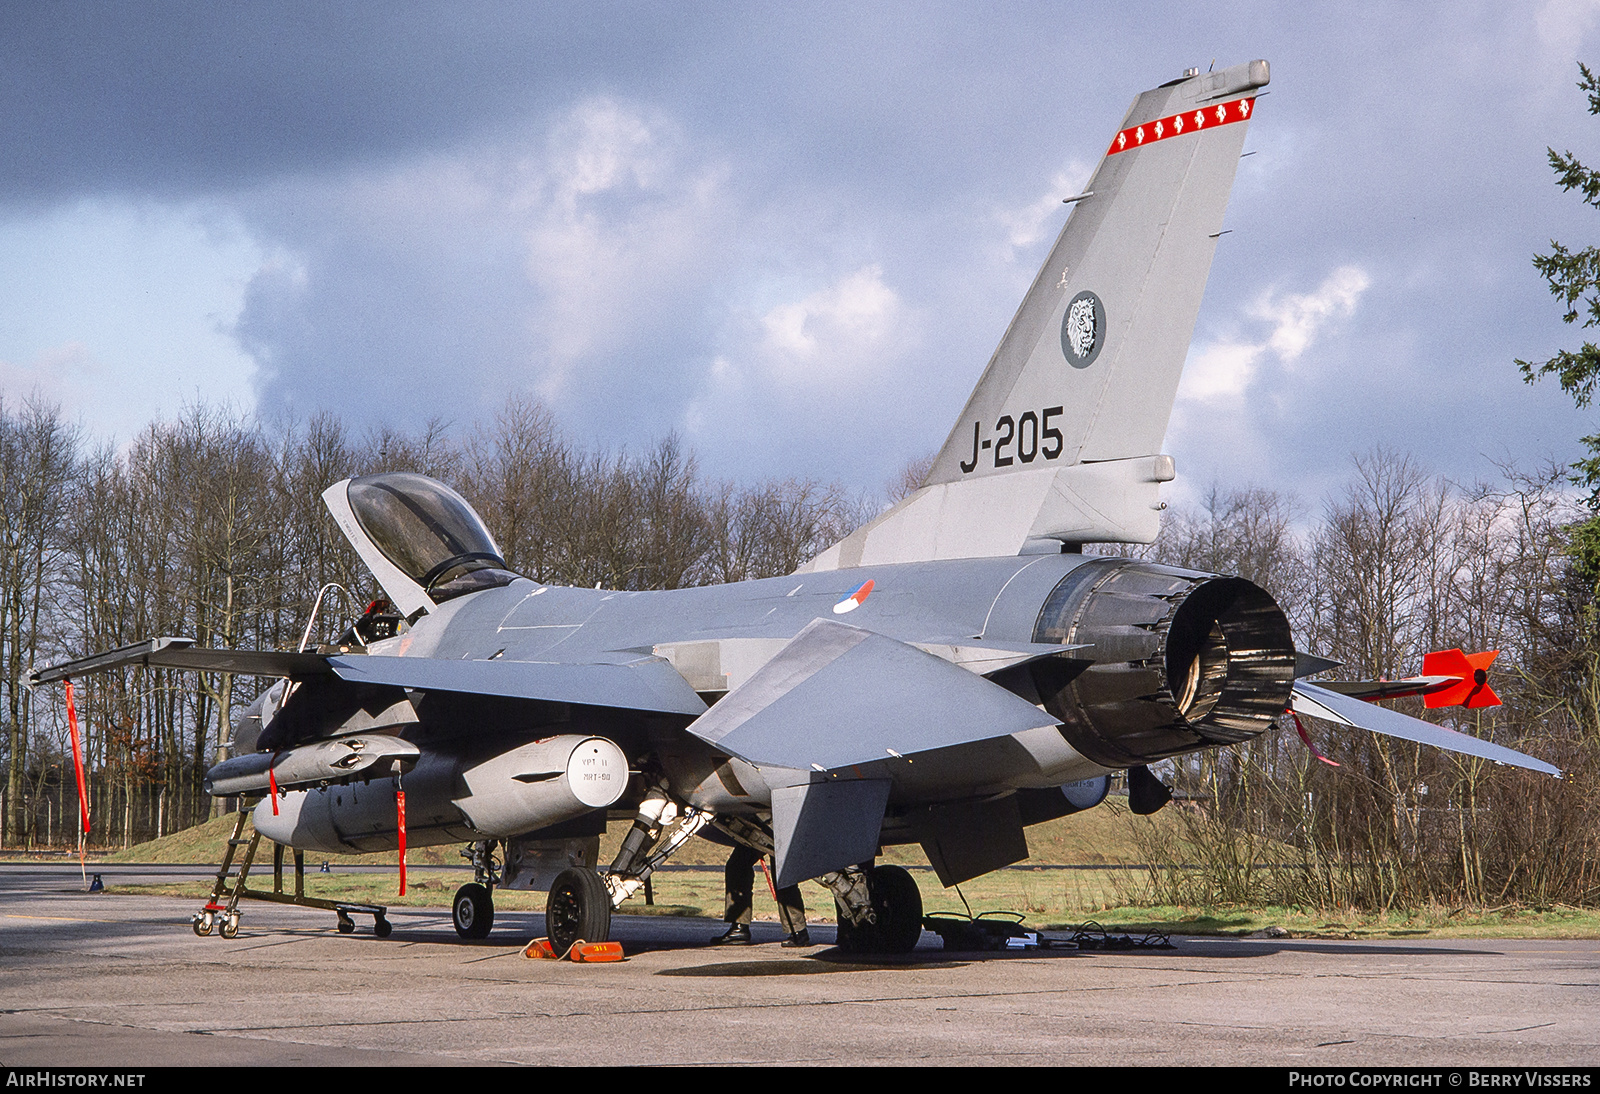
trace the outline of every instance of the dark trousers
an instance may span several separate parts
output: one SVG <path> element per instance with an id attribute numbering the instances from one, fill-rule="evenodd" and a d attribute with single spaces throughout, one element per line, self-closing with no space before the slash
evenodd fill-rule
<path id="1" fill-rule="evenodd" d="M 751 923 L 754 880 L 754 869 L 762 856 L 753 849 L 739 846 L 732 851 L 725 868 L 725 884 L 726 902 L 724 919 L 727 923 Z M 806 928 L 806 914 L 802 896 L 798 885 L 778 889 L 776 893 L 780 922 L 786 933 L 793 934 Z"/>

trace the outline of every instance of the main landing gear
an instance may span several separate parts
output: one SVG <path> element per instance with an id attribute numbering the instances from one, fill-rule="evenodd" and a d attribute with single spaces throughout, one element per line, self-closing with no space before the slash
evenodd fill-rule
<path id="1" fill-rule="evenodd" d="M 574 868 L 563 873 L 552 888 L 547 909 L 547 930 L 552 946 L 560 953 L 575 940 L 604 941 L 611 911 L 642 885 L 653 869 L 711 820 L 709 815 L 689 808 L 674 829 L 667 831 L 679 811 L 662 787 L 656 787 L 642 800 L 639 813 L 607 875 L 600 880 L 591 872 Z M 914 878 L 902 866 L 886 865 L 866 868 L 852 867 L 816 879 L 833 890 L 838 910 L 838 945 L 848 953 L 907 953 L 916 947 L 922 932 L 922 898 Z M 736 817 L 720 817 L 716 823 L 725 833 L 753 848 L 771 853 L 772 843 L 770 828 Z M 599 896 L 604 890 L 610 893 L 602 915 Z"/>
<path id="2" fill-rule="evenodd" d="M 562 871 L 550 887 L 546 908 L 546 933 L 553 951 L 563 955 L 579 940 L 592 943 L 608 941 L 613 910 L 641 887 L 659 865 L 709 822 L 710 815 L 690 808 L 681 814 L 662 787 L 656 787 L 645 795 L 633 825 L 606 874 L 577 866 Z"/>
<path id="3" fill-rule="evenodd" d="M 612 895 L 604 879 L 592 870 L 580 867 L 563 870 L 551 885 L 546 905 L 546 933 L 556 955 L 565 954 L 576 941 L 601 942 L 608 940 L 613 908 Z"/>
<path id="4" fill-rule="evenodd" d="M 907 953 L 914 949 L 921 936 L 922 924 L 922 901 L 916 881 L 904 868 L 894 865 L 880 865 L 864 871 L 856 867 L 826 875 L 820 880 L 834 891 L 837 913 L 837 943 L 840 949 L 850 953 Z"/>

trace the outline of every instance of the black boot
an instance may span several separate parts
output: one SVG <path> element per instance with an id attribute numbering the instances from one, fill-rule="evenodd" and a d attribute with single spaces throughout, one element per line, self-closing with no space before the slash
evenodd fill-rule
<path id="1" fill-rule="evenodd" d="M 748 945 L 752 942 L 750 929 L 749 925 L 741 923 L 732 923 L 726 932 L 712 940 L 713 945 Z"/>
<path id="2" fill-rule="evenodd" d="M 803 929 L 788 936 L 780 945 L 785 948 L 797 948 L 810 947 L 812 944 L 808 928 Z"/>

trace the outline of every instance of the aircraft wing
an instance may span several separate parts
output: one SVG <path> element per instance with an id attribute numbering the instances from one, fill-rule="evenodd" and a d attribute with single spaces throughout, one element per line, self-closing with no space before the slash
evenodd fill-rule
<path id="1" fill-rule="evenodd" d="M 659 657 L 643 657 L 621 662 L 573 663 L 479 660 L 475 661 L 377 655 L 333 655 L 305 652 L 229 650 L 197 647 L 190 638 L 161 637 L 37 670 L 29 675 L 30 686 L 136 665 L 184 670 L 211 671 L 298 678 L 333 675 L 347 682 L 390 685 L 419 690 L 439 690 L 697 716 L 706 712 L 706 705 L 670 664 Z"/>
<path id="2" fill-rule="evenodd" d="M 1426 722 L 1317 685 L 1297 681 L 1294 686 L 1292 708 L 1299 713 L 1442 749 L 1475 756 L 1503 764 L 1520 767 L 1560 777 L 1560 770 L 1549 764 L 1503 746 Z"/>
<path id="3" fill-rule="evenodd" d="M 1051 715 L 971 671 L 912 646 L 863 629 L 819 618 L 806 627 L 776 655 L 689 727 L 690 732 L 723 751 L 757 765 L 826 770 L 997 737 L 1058 723 Z"/>
<path id="4" fill-rule="evenodd" d="M 195 646 L 193 639 L 160 636 L 113 650 L 35 670 L 28 674 L 27 683 L 32 686 L 134 665 L 185 670 L 229 672 L 250 675 L 297 677 L 327 674 L 331 672 L 327 657 L 317 653 L 215 649 Z"/>
<path id="5" fill-rule="evenodd" d="M 528 662 L 507 660 L 461 660 L 373 655 L 332 656 L 327 660 L 335 675 L 345 681 L 398 686 L 418 690 L 436 690 L 701 716 L 708 708 L 685 679 L 663 658 L 645 657 L 619 663 Z"/>

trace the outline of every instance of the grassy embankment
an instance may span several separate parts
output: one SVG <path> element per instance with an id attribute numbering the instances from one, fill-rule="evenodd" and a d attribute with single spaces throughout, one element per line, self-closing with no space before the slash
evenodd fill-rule
<path id="1" fill-rule="evenodd" d="M 1576 908 L 1425 909 L 1380 915 L 1328 909 L 1226 906 L 1180 907 L 1149 904 L 1144 870 L 1115 868 L 1139 862 L 1152 841 L 1139 835 L 1138 825 L 1178 826 L 1177 817 L 1133 818 L 1116 799 L 1093 811 L 1031 828 L 1028 835 L 1033 856 L 1018 869 L 998 871 L 960 886 L 973 912 L 1016 912 L 1034 929 L 1060 928 L 1089 921 L 1132 931 L 1145 929 L 1188 934 L 1241 935 L 1280 926 L 1295 935 L 1343 938 L 1416 937 L 1600 937 L 1600 913 Z M 308 855 L 306 880 L 308 895 L 392 905 L 447 907 L 457 887 L 471 879 L 470 869 L 415 871 L 409 876 L 407 897 L 397 897 L 396 872 L 350 873 L 340 868 L 351 864 L 396 866 L 395 853 L 353 856 Z M 654 907 L 637 897 L 624 906 L 625 913 L 719 916 L 726 849 L 696 838 L 674 857 L 673 864 L 703 867 L 693 871 L 663 871 L 653 878 Z M 215 863 L 234 822 L 230 816 L 122 851 L 92 856 L 92 863 Z M 883 860 L 911 868 L 922 890 L 927 911 L 964 912 L 960 894 L 940 887 L 918 846 L 888 848 Z M 454 866 L 460 863 L 457 846 L 414 849 L 407 855 L 410 866 Z M 122 891 L 203 898 L 210 890 L 207 882 L 124 887 Z M 810 882 L 801 886 L 814 921 L 832 921 L 832 899 L 825 889 Z M 508 909 L 543 910 L 544 893 L 497 892 L 496 905 Z M 271 859 L 266 847 L 252 873 L 258 887 L 270 887 Z M 601 861 L 609 861 L 627 825 L 618 822 L 602 842 Z M 757 918 L 775 918 L 775 908 L 758 880 Z M 1090 869 L 1047 869 L 1057 863 L 1088 865 Z M 323 860 L 331 863 L 331 873 L 318 872 Z"/>

